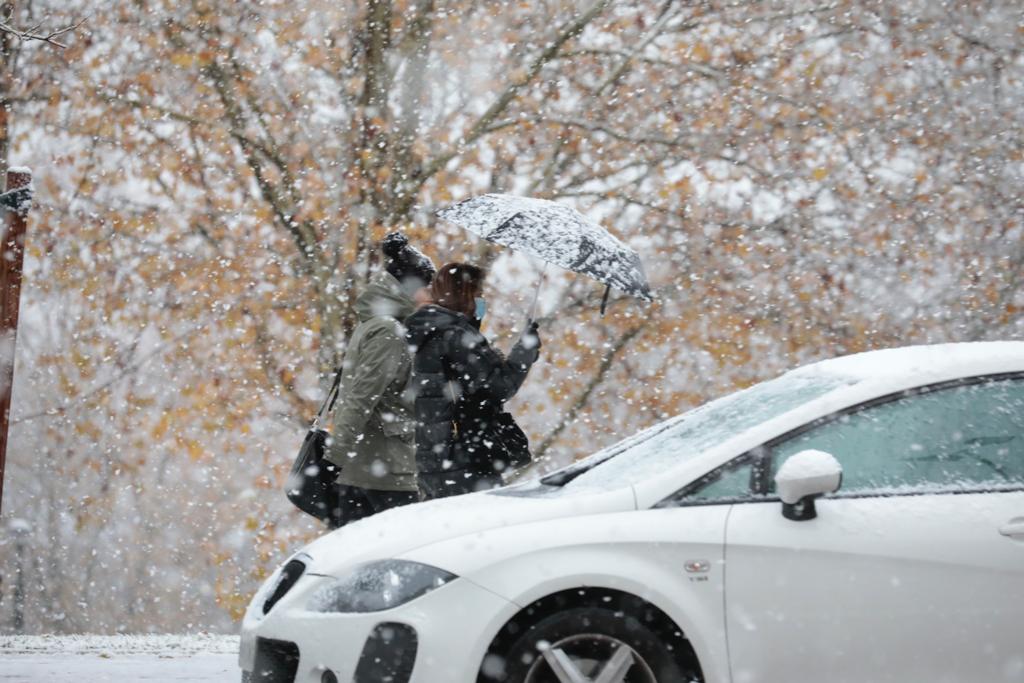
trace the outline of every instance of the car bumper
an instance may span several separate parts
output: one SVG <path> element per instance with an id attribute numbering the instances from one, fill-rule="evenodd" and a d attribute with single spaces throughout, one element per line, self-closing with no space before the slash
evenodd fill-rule
<path id="1" fill-rule="evenodd" d="M 319 613 L 304 609 L 309 595 L 332 578 L 310 575 L 305 577 L 265 616 L 256 600 L 243 621 L 239 657 L 244 679 L 262 683 L 320 683 L 329 670 L 339 682 L 374 683 L 389 679 L 397 683 L 474 683 L 488 645 L 498 630 L 517 610 L 514 604 L 461 577 L 400 607 L 380 612 L 359 614 Z"/>

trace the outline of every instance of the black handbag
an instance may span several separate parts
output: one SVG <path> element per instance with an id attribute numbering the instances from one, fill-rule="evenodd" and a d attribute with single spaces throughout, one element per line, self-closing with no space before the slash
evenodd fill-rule
<path id="1" fill-rule="evenodd" d="M 500 412 L 493 426 L 493 430 L 501 444 L 502 457 L 505 461 L 505 465 L 510 469 L 517 469 L 530 463 L 532 459 L 529 447 L 528 437 L 515 421 L 512 415 L 507 412 Z"/>
<path id="2" fill-rule="evenodd" d="M 328 433 L 320 427 L 323 417 L 332 410 L 339 391 L 342 369 L 338 368 L 329 393 L 312 422 L 300 448 L 286 483 L 286 496 L 300 510 L 336 528 L 343 523 L 339 518 L 341 505 L 338 486 L 334 483 L 340 469 L 325 458 Z"/>
<path id="3" fill-rule="evenodd" d="M 467 420 L 463 417 L 464 422 L 481 424 L 482 428 L 469 431 L 459 428 L 459 419 L 453 421 L 450 449 L 454 463 L 462 463 L 475 471 L 499 473 L 523 467 L 532 461 L 528 438 L 509 412 L 501 411 L 486 417 L 479 417 Z"/>

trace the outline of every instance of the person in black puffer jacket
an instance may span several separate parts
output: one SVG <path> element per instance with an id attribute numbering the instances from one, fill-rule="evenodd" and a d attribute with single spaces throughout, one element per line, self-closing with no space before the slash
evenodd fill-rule
<path id="1" fill-rule="evenodd" d="M 481 297 L 485 271 L 470 264 L 451 263 L 441 267 L 431 286 L 433 303 L 422 307 L 406 319 L 407 339 L 414 353 L 410 387 L 414 394 L 416 425 L 416 460 L 421 497 L 431 499 L 493 488 L 501 485 L 500 471 L 518 458 L 529 458 L 525 436 L 503 409 L 503 404 L 517 392 L 539 354 L 540 343 L 536 324 L 531 325 L 505 359 L 478 330 L 486 308 Z"/>

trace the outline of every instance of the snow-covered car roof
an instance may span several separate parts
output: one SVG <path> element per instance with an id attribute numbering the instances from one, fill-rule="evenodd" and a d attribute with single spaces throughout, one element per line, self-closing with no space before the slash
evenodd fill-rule
<path id="1" fill-rule="evenodd" d="M 864 352 L 813 363 L 791 371 L 795 374 L 833 374 L 860 381 L 874 380 L 902 385 L 921 378 L 924 384 L 934 376 L 955 377 L 1024 371 L 1024 341 L 996 341 L 992 342 L 973 342 L 912 346 Z"/>

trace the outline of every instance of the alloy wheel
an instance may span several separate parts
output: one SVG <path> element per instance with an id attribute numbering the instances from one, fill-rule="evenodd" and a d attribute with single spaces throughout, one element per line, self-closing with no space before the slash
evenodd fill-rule
<path id="1" fill-rule="evenodd" d="M 535 660 L 526 675 L 524 683 L 657 683 L 651 668 L 641 655 L 628 644 L 614 637 L 595 633 L 572 635 L 550 644 L 542 643 L 539 648 L 542 656 Z"/>

